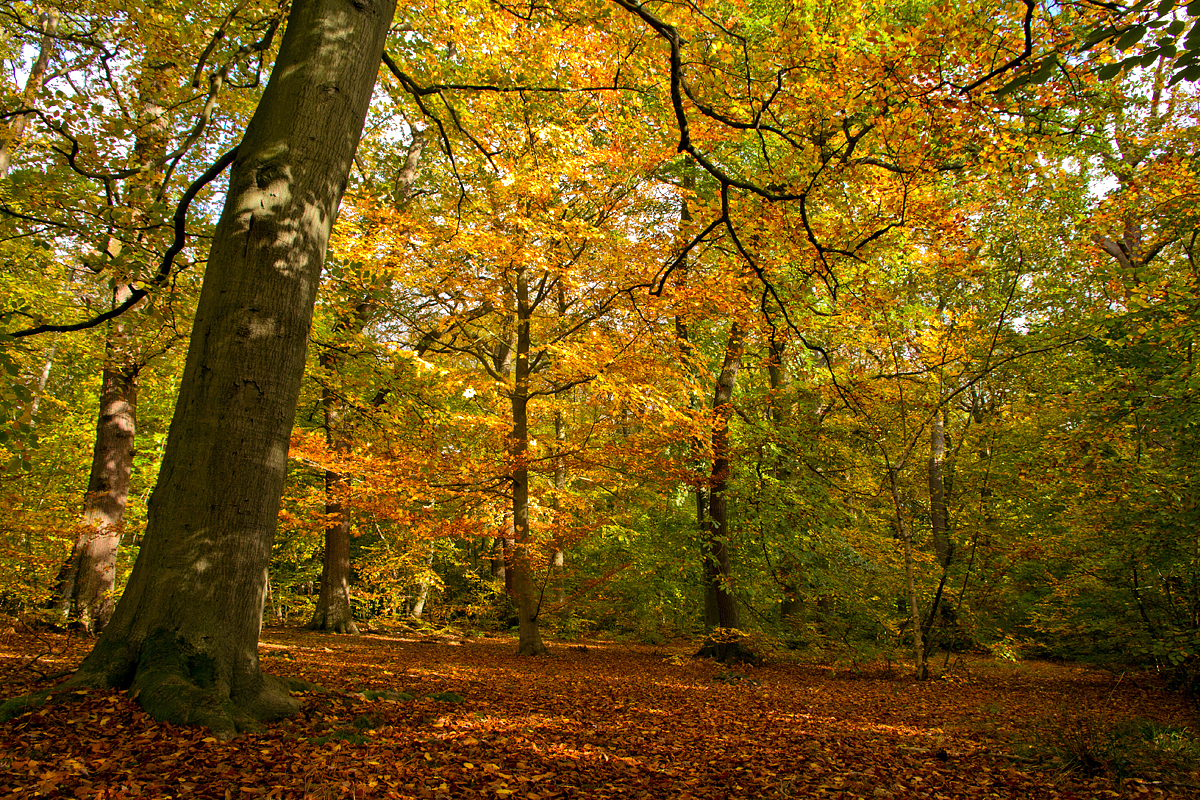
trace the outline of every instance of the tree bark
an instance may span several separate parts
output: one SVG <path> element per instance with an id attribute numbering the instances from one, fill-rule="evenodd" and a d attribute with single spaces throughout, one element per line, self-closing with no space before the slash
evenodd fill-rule
<path id="1" fill-rule="evenodd" d="M 138 561 L 108 628 L 68 685 L 128 687 L 150 714 L 160 720 L 207 725 L 220 736 L 231 736 L 239 726 L 286 715 L 299 708 L 284 684 L 261 673 L 257 650 L 267 573 L 315 298 L 327 242 L 361 132 L 395 6 L 393 0 L 294 0 L 275 68 L 234 160 L 226 203 L 214 236 L 176 407 Z"/>
<path id="2" fill-rule="evenodd" d="M 704 629 L 709 632 L 720 625 L 717 594 L 717 584 L 707 566 L 710 548 L 708 543 L 709 519 L 709 493 L 705 486 L 698 482 L 694 490 L 694 503 L 696 527 L 703 543 L 701 581 Z M 694 364 L 695 347 L 690 338 L 690 333 L 687 320 L 678 314 L 674 320 L 676 337 L 684 363 Z M 692 215 L 685 195 L 680 204 L 679 229 L 681 234 L 688 234 L 692 226 Z M 676 271 L 678 283 L 683 284 L 689 265 L 689 259 L 684 254 Z M 694 392 L 689 392 L 688 406 L 697 415 L 703 406 L 703 400 Z M 694 176 L 687 172 L 682 179 L 682 188 L 689 193 L 694 190 Z M 693 441 L 693 448 L 698 450 L 701 445 L 700 441 Z"/>
<path id="3" fill-rule="evenodd" d="M 134 347 L 134 323 L 123 317 L 108 322 L 98 424 L 81 530 L 67 562 L 63 566 L 57 588 L 56 604 L 61 623 L 72 622 L 92 635 L 101 632 L 112 614 L 116 566 L 129 489 L 136 434 L 136 380 L 147 359 Z M 147 56 L 139 75 L 141 105 L 139 134 L 134 146 L 134 163 L 147 171 L 132 177 L 125 186 L 127 196 L 137 189 L 155 189 L 163 177 L 161 171 L 153 167 L 165 154 L 167 139 L 162 94 L 167 82 L 166 71 Z M 128 300 L 132 292 L 128 274 L 117 271 L 113 275 L 112 308 Z M 111 235 L 105 249 L 110 258 L 116 259 L 123 247 L 121 239 Z M 135 230 L 149 223 L 144 208 L 137 208 L 131 227 Z"/>
<path id="4" fill-rule="evenodd" d="M 530 330 L 531 310 L 526 267 L 518 266 L 516 277 L 516 318 L 517 328 L 515 362 L 513 366 L 513 389 L 511 398 L 512 424 L 510 443 L 513 537 L 514 541 L 509 567 L 512 578 L 512 590 L 518 613 L 519 635 L 518 655 L 541 655 L 548 651 L 540 635 L 539 623 L 540 599 L 535 594 L 533 551 L 536 546 L 531 533 L 529 516 L 528 419 L 531 335 Z"/>
<path id="5" fill-rule="evenodd" d="M 320 591 L 309 629 L 356 635 L 359 631 L 353 617 L 350 589 L 351 566 L 350 557 L 351 526 L 341 500 L 348 484 L 346 476 L 336 471 L 325 472 L 326 516 L 329 521 L 325 531 Z M 344 402 L 337 392 L 327 386 L 322 391 L 322 404 L 327 445 L 335 455 L 349 451 L 350 445 L 343 429 Z M 394 201 L 398 208 L 407 203 L 418 174 L 418 166 L 425 144 L 424 132 L 414 131 L 404 164 L 394 183 Z M 378 307 L 378 300 L 369 291 L 354 305 L 353 310 L 342 313 L 333 325 L 333 334 L 360 334 Z M 322 353 L 319 360 L 321 367 L 332 377 L 345 358 L 337 348 L 329 348 Z"/>
<path id="6" fill-rule="evenodd" d="M 324 474 L 326 499 L 325 510 L 327 522 L 324 539 L 323 565 L 319 592 L 313 618 L 308 625 L 309 629 L 356 635 L 360 632 L 353 618 L 350 591 L 350 546 L 351 524 L 345 515 L 340 497 L 346 486 L 345 475 L 327 469 Z"/>
<path id="7" fill-rule="evenodd" d="M 896 520 L 897 532 L 904 545 L 904 555 L 907 601 L 913 634 L 913 644 L 915 660 L 915 677 L 919 680 L 928 679 L 928 668 L 924 643 L 922 619 L 916 585 L 915 564 L 913 549 L 913 527 L 904 525 L 898 482 L 899 466 L 890 466 L 889 471 L 889 482 Z"/>
<path id="8" fill-rule="evenodd" d="M 945 415 L 940 411 L 931 419 L 930 434 L 930 456 L 927 469 L 930 498 L 931 533 L 932 543 L 939 563 L 944 571 L 949 568 L 954 552 L 954 547 L 949 534 L 949 519 L 946 495 L 945 464 L 946 460 Z"/>
<path id="9" fill-rule="evenodd" d="M 94 634 L 102 631 L 111 617 L 114 605 L 113 592 L 117 560 L 131 476 L 136 428 L 137 382 L 138 367 L 132 366 L 123 369 L 111 363 L 113 338 L 110 334 L 109 349 L 110 361 L 103 371 L 99 413 L 81 530 L 70 555 L 60 570 L 56 586 L 55 609 L 59 622 L 64 624 L 71 620 L 82 629 Z"/>
<path id="10" fill-rule="evenodd" d="M 787 344 L 780 340 L 772 340 L 769 344 L 768 375 L 770 391 L 770 410 L 773 427 L 776 432 L 781 431 L 791 424 L 791 404 L 787 396 L 790 388 L 790 382 L 784 359 Z M 779 583 L 782 593 L 780 604 L 780 621 L 786 622 L 802 610 L 801 594 L 804 575 L 798 559 L 789 554 L 782 557 L 779 568 Z M 791 478 L 791 470 L 785 465 L 773 463 L 770 470 L 781 484 Z"/>
<path id="11" fill-rule="evenodd" d="M 350 596 L 350 545 L 351 525 L 341 501 L 347 486 L 346 476 L 335 470 L 326 469 L 324 476 L 326 525 L 318 599 L 308 628 L 346 634 L 359 634 L 358 628 L 354 621 Z M 342 429 L 343 403 L 339 394 L 327 385 L 322 390 L 321 402 L 323 411 L 326 442 L 330 452 L 335 458 L 350 448 Z M 357 306 L 355 314 L 339 321 L 334 327 L 334 334 L 350 329 L 360 330 L 374 306 L 367 300 Z M 336 350 L 325 350 L 318 361 L 331 379 L 341 360 Z"/>
<path id="12" fill-rule="evenodd" d="M 427 556 L 424 561 L 425 571 L 418 580 L 418 590 L 410 613 L 411 619 L 420 620 L 423 615 L 434 580 L 433 569 L 435 551 L 434 542 L 429 542 Z"/>
<path id="13" fill-rule="evenodd" d="M 563 452 L 566 446 L 566 419 L 561 411 L 556 411 L 554 416 L 556 453 L 554 459 L 554 481 L 555 493 L 552 504 L 557 516 L 563 512 L 561 499 L 567 489 L 567 467 Z M 554 580 L 555 606 L 560 609 L 566 602 L 565 579 L 565 558 L 561 541 L 556 540 L 551 565 Z M 560 314 L 564 313 L 560 304 Z"/>
<path id="14" fill-rule="evenodd" d="M 744 349 L 744 333 L 736 321 L 732 324 L 721 371 L 718 378 L 713 405 L 715 424 L 712 436 L 713 458 L 708 514 L 705 567 L 707 581 L 715 598 L 717 625 L 722 628 L 738 628 L 740 624 L 739 606 L 731 590 L 732 560 L 728 544 L 730 536 L 727 495 L 730 466 L 729 449 L 730 423 L 732 415 L 732 396 Z"/>
<path id="15" fill-rule="evenodd" d="M 40 21 L 42 35 L 38 55 L 31 67 L 24 91 L 24 103 L 26 107 L 31 107 L 44 82 L 46 73 L 55 43 L 55 36 L 61 15 L 57 9 L 49 8 L 43 14 Z M 22 113 L 13 117 L 0 141 L 0 177 L 7 177 L 10 170 L 13 149 L 23 136 L 32 114 Z"/>

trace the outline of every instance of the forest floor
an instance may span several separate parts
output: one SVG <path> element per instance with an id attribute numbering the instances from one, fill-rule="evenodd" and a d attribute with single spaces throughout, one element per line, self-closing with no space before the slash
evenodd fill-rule
<path id="1" fill-rule="evenodd" d="M 657 647 L 606 642 L 554 643 L 547 658 L 517 658 L 514 639 L 426 637 L 412 634 L 341 636 L 268 628 L 259 649 L 266 671 L 313 681 L 328 691 L 302 694 L 302 713 L 231 741 L 219 741 L 206 731 L 156 723 L 122 692 L 81 692 L 76 702 L 41 709 L 0 725 L 0 798 L 103 798 L 511 798 L 518 800 L 561 798 L 1003 798 L 1200 797 L 1200 746 L 1195 705 L 1165 690 L 1157 677 L 1038 662 L 1007 664 L 979 658 L 952 658 L 945 675 L 922 683 L 882 668 L 855 672 L 815 664 L 734 668 L 694 657 L 695 642 Z M 17 629 L 0 632 L 0 679 L 6 697 L 53 685 L 46 676 L 72 669 L 92 645 L 87 639 Z"/>

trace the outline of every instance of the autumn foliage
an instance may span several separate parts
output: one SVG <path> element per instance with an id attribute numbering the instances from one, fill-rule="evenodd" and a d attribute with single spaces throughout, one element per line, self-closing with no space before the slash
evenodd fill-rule
<path id="1" fill-rule="evenodd" d="M 350 95 L 302 45 L 310 10 L 340 18 L 340 0 L 139 5 L 88 1 L 70 12 L 20 0 L 0 13 L 0 610 L 14 621 L 3 645 L 12 696 L 45 690 L 80 663 L 88 634 L 130 659 L 147 636 L 179 650 L 161 674 L 202 687 L 218 736 L 149 721 L 127 697 L 71 684 L 79 695 L 3 723 L 0 759 L 13 796 L 616 796 L 1077 797 L 1198 792 L 1186 701 L 1200 691 L 1200 418 L 1197 122 L 1194 12 L 1168 3 L 810 2 L 728 0 L 401 4 L 390 24 L 351 4 L 385 55 L 354 62 L 362 141 L 339 115 L 268 113 L 301 106 L 265 89 L 277 60 L 314 104 Z M 188 334 L 204 296 L 196 343 L 278 344 L 284 328 L 268 307 L 303 272 L 287 358 L 193 360 L 183 382 Z M 186 584 L 203 602 L 167 600 L 118 616 L 137 646 L 102 638 L 114 604 L 151 575 L 166 598 Z M 280 142 L 317 120 L 303 147 L 342 159 L 307 195 Z M 235 217 L 272 249 L 259 281 L 230 266 Z M 184 394 L 220 371 L 229 381 L 201 435 Z M 262 208 L 325 197 L 279 230 L 263 228 Z M 226 173 L 249 195 L 217 227 Z M 221 274 L 242 293 L 236 310 L 200 283 Z M 322 686 L 291 697 L 259 673 L 266 671 Z M 217 653 L 252 688 L 233 701 Z M 243 479 L 216 488 L 214 474 L 245 456 Z M 245 699 L 268 682 L 279 703 L 264 711 Z M 266 730 L 253 721 L 282 714 L 296 701 L 303 712 Z M 143 630 L 165 608 L 189 624 Z M 47 698 L 36 694 L 0 711 L 10 717 Z M 185 448 L 204 468 L 170 465 Z M 363 638 L 295 633 L 296 624 Z"/>

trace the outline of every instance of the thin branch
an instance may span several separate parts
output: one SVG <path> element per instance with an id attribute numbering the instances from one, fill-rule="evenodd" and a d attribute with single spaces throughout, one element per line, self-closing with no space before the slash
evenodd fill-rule
<path id="1" fill-rule="evenodd" d="M 203 187 L 215 180 L 233 161 L 237 152 L 236 147 L 226 153 L 188 187 L 177 206 L 174 216 L 174 240 L 166 252 L 156 274 L 149 283 L 150 288 L 160 286 L 170 278 L 175 257 L 183 248 L 186 242 L 186 221 L 191 202 Z M 61 325 L 47 324 L 17 331 L 8 335 L 16 338 L 51 332 L 71 332 L 93 328 L 125 313 L 150 293 L 150 289 L 137 287 L 131 289 L 129 298 L 109 311 L 83 322 Z"/>

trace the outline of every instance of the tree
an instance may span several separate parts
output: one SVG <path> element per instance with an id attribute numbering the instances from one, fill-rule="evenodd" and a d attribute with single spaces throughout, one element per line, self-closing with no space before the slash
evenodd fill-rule
<path id="1" fill-rule="evenodd" d="M 233 12 L 197 10 L 185 20 L 140 7 L 115 10 L 105 4 L 86 3 L 64 16 L 51 10 L 41 13 L 41 42 L 22 99 L 0 148 L 0 174 L 12 170 L 0 213 L 8 240 L 11 232 L 41 238 L 67 268 L 51 279 L 97 312 L 126 312 L 103 323 L 104 351 L 90 473 L 87 478 L 82 525 L 73 527 L 73 546 L 62 560 L 50 603 L 56 623 L 72 622 L 93 633 L 102 628 L 111 614 L 117 561 L 134 463 L 139 378 L 152 360 L 170 352 L 181 337 L 178 315 L 188 316 L 192 300 L 177 302 L 198 284 L 185 272 L 147 303 L 145 286 L 166 280 L 156 269 L 173 228 L 167 201 L 180 178 L 179 166 L 189 167 L 227 136 L 225 123 L 236 124 L 245 109 L 238 96 L 255 94 L 259 83 L 251 54 L 268 49 L 283 12 L 244 4 Z M 64 314 L 34 293 L 24 299 L 26 318 L 50 317 L 52 330 L 83 330 L 103 319 L 63 325 Z M 31 32 L 27 4 L 12 4 L 4 14 L 5 32 L 21 43 Z M 225 102 L 217 124 L 212 124 L 215 101 L 223 93 Z M 46 357 L 39 386 L 44 388 L 53 359 Z M 241 86 L 237 91 L 221 91 L 227 80 Z M 194 62 L 190 81 L 181 73 Z M 90 338 L 87 333 L 70 333 L 75 340 Z M 179 260 L 195 259 L 189 250 Z M 223 42 L 229 33 L 238 43 Z M 57 351 L 56 334 L 49 351 Z"/>
<path id="2" fill-rule="evenodd" d="M 224 737 L 251 721 L 277 718 L 298 708 L 283 683 L 261 673 L 256 646 L 291 429 L 324 253 L 368 107 L 395 6 L 393 1 L 299 0 L 293 3 L 272 76 L 235 155 L 225 207 L 216 229 L 175 412 L 139 558 L 113 618 L 89 656 L 65 686 L 115 686 L 133 689 L 148 712 L 161 719 L 205 724 Z"/>

